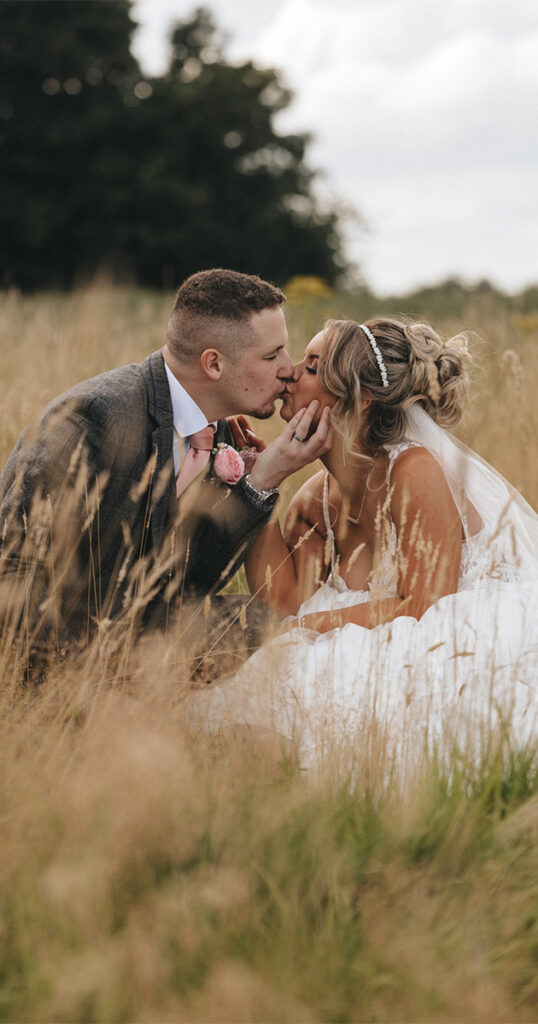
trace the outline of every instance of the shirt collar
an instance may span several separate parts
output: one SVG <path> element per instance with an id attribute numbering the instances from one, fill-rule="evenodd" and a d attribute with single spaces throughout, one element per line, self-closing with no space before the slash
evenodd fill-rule
<path id="1" fill-rule="evenodd" d="M 185 438 L 206 427 L 209 421 L 205 415 L 172 372 L 165 361 L 165 368 L 169 384 L 172 404 L 174 428 L 178 435 Z"/>

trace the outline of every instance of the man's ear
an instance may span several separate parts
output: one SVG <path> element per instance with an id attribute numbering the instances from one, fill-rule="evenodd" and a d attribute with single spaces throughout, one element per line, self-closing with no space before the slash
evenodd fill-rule
<path id="1" fill-rule="evenodd" d="M 200 363 L 203 371 L 208 378 L 212 380 L 217 380 L 221 377 L 223 366 L 223 359 L 222 355 L 218 350 L 212 349 L 205 349 L 200 356 Z"/>

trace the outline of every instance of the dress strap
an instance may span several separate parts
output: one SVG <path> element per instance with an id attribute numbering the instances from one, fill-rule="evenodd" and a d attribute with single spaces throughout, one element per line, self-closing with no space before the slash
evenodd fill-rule
<path id="1" fill-rule="evenodd" d="M 329 507 L 329 474 L 327 471 L 324 476 L 323 487 L 323 496 L 322 505 L 324 522 L 327 534 L 327 542 L 329 546 L 330 560 L 330 574 L 329 579 L 335 579 L 338 575 L 338 565 L 335 539 L 334 534 L 330 520 Z"/>
<path id="2" fill-rule="evenodd" d="M 390 490 L 392 469 L 397 458 L 406 450 L 413 447 L 421 447 L 421 445 L 416 442 L 406 439 L 403 440 L 403 441 L 393 445 L 387 445 L 386 449 L 388 456 L 387 486 Z"/>

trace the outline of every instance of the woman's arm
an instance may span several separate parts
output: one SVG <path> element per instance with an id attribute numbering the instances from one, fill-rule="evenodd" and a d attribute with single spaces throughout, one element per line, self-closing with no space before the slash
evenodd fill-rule
<path id="1" fill-rule="evenodd" d="M 351 623 L 370 628 L 403 615 L 420 619 L 426 610 L 441 597 L 456 591 L 460 571 L 462 536 L 461 520 L 443 473 L 434 458 L 425 449 L 413 448 L 403 453 L 395 463 L 392 476 L 391 514 L 396 527 L 397 541 L 398 597 L 368 602 L 338 610 L 313 613 L 302 617 L 300 624 L 321 633 Z"/>
<path id="2" fill-rule="evenodd" d="M 323 566 L 325 542 L 318 528 L 318 519 L 322 521 L 321 503 L 317 495 L 321 492 L 323 473 L 318 473 L 303 485 L 292 500 L 286 514 L 283 533 L 277 515 L 265 526 L 249 549 L 245 559 L 246 576 L 251 592 L 259 597 L 281 617 L 295 613 L 300 604 L 313 593 L 318 585 Z M 316 518 L 316 509 L 320 512 Z"/>

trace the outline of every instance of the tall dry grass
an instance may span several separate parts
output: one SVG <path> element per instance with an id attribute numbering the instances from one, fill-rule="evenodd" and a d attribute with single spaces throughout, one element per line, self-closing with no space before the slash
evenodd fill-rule
<path id="1" fill-rule="evenodd" d="M 0 1019 L 8 1021 L 533 1021 L 538 1017 L 538 772 L 533 752 L 494 743 L 479 764 L 461 754 L 449 769 L 430 755 L 406 782 L 368 761 L 369 751 L 355 752 L 360 771 L 352 780 L 328 771 L 316 780 L 302 775 L 294 758 L 270 737 L 243 733 L 213 737 L 195 732 L 184 718 L 190 680 L 180 644 L 172 638 L 144 636 L 137 646 L 104 634 L 80 657 L 55 666 L 41 688 L 25 687 L 14 673 L 10 636 L 0 640 L 0 763 L 2 826 L 0 845 Z M 0 461 L 3 465 L 20 429 L 52 396 L 99 371 L 140 359 L 161 345 L 172 297 L 99 286 L 65 296 L 3 296 L 0 301 L 0 374 L 4 385 L 0 427 Z M 448 317 L 441 329 L 473 328 L 479 332 L 473 400 L 460 434 L 537 504 L 536 451 L 537 325 L 480 305 L 467 311 L 465 324 Z M 296 357 L 327 315 L 366 317 L 379 309 L 361 308 L 357 299 L 334 296 L 289 307 L 291 350 Z M 279 420 L 264 425 L 268 439 L 279 430 Z M 283 504 L 299 482 L 295 478 L 286 486 Z"/>

